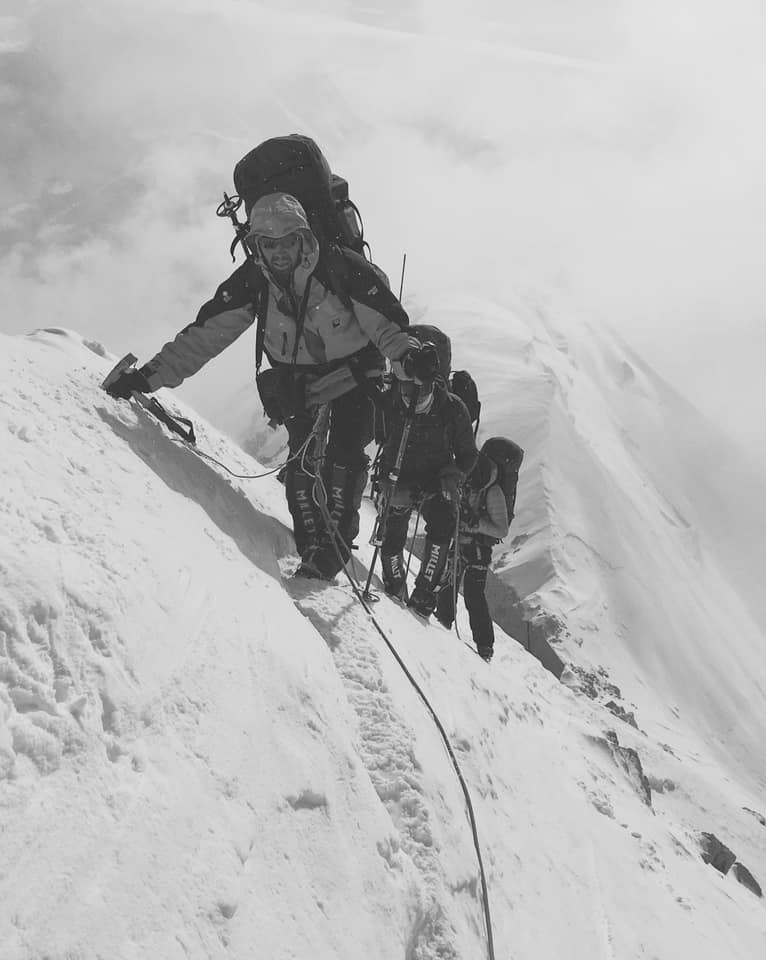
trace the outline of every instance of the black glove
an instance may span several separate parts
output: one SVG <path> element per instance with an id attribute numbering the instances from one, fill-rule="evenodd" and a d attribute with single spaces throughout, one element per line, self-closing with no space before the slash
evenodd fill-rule
<path id="1" fill-rule="evenodd" d="M 432 382 L 439 373 L 439 358 L 437 349 L 433 343 L 427 342 L 418 349 L 412 350 L 404 357 L 403 368 L 406 374 L 421 382 Z"/>
<path id="2" fill-rule="evenodd" d="M 123 372 L 106 388 L 106 392 L 111 396 L 115 398 L 127 400 L 132 396 L 133 392 L 150 393 L 152 389 L 146 377 L 138 369 L 130 369 Z"/>

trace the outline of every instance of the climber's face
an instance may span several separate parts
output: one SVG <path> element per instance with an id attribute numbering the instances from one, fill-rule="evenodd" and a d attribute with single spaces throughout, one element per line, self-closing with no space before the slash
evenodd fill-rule
<path id="1" fill-rule="evenodd" d="M 278 274 L 284 274 L 291 273 L 297 266 L 300 260 L 302 249 L 302 241 L 299 233 L 294 232 L 278 238 L 264 237 L 260 238 L 259 243 L 262 256 L 270 270 Z"/>

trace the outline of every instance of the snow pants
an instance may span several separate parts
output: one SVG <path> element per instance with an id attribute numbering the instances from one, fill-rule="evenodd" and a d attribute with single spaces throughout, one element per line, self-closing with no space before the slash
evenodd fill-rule
<path id="1" fill-rule="evenodd" d="M 494 645 L 494 629 L 486 598 L 486 582 L 492 554 L 492 543 L 476 537 L 467 538 L 463 537 L 460 543 L 457 577 L 458 588 L 462 579 L 464 601 L 467 610 L 474 643 L 479 650 L 491 650 Z M 436 615 L 440 622 L 447 626 L 451 626 L 455 618 L 455 612 L 452 577 L 450 576 L 439 592 L 437 602 Z"/>
<path id="2" fill-rule="evenodd" d="M 416 580 L 415 589 L 433 594 L 441 578 L 447 559 L 456 521 L 456 505 L 439 494 L 431 497 L 424 502 L 422 512 L 425 523 L 426 542 L 424 560 Z M 392 506 L 389 512 L 381 550 L 381 562 L 385 589 L 389 594 L 400 596 L 404 587 L 404 568 L 403 553 L 413 506 Z M 431 603 L 431 609 L 436 602 L 435 595 Z"/>
<path id="3" fill-rule="evenodd" d="M 327 496 L 328 509 L 339 534 L 349 549 L 359 530 L 359 510 L 367 478 L 368 458 L 364 451 L 373 438 L 374 407 L 369 395 L 360 387 L 356 387 L 331 402 L 331 412 L 324 464 L 315 464 L 313 443 L 309 444 L 304 454 L 288 464 L 285 474 L 285 484 L 288 507 L 291 514 L 296 547 L 301 556 L 309 548 L 315 547 L 328 537 L 316 500 L 314 487 L 316 471 L 320 469 Z M 310 435 L 315 419 L 308 413 L 302 413 L 285 421 L 289 440 L 289 457 L 295 456 Z"/>

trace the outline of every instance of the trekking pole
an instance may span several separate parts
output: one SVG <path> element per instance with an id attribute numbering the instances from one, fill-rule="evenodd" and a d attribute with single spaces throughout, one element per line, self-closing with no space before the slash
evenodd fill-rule
<path id="1" fill-rule="evenodd" d="M 454 620 L 454 624 L 457 637 L 462 640 L 457 623 L 457 612 L 458 584 L 459 581 L 458 568 L 460 557 L 459 538 L 460 516 L 460 501 L 458 500 L 455 526 L 453 556 L 452 585 L 452 607 Z"/>
<path id="2" fill-rule="evenodd" d="M 401 303 L 403 288 L 405 272 L 406 262 L 407 256 L 406 251 L 403 255 L 400 284 L 399 299 Z"/>
<path id="3" fill-rule="evenodd" d="M 392 500 L 397 488 L 403 460 L 420 392 L 419 388 L 405 421 L 395 463 L 389 474 L 390 486 L 383 506 L 383 510 L 378 513 L 370 542 L 375 548 L 363 594 L 366 600 L 378 599 L 370 592 L 370 585 L 380 549 L 382 547 Z"/>

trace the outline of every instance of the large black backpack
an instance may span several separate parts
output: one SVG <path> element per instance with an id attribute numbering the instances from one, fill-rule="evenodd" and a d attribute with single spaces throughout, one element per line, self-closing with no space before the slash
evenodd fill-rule
<path id="1" fill-rule="evenodd" d="M 476 382 L 469 372 L 464 370 L 453 371 L 449 384 L 449 391 L 459 397 L 463 402 L 468 410 L 471 422 L 474 426 L 474 438 L 478 433 L 481 408 Z"/>
<path id="2" fill-rule="evenodd" d="M 483 444 L 481 452 L 490 458 L 498 466 L 498 475 L 496 483 L 500 485 L 505 495 L 509 522 L 513 519 L 515 506 L 519 471 L 524 455 L 522 448 L 508 438 L 500 437 L 492 437 Z"/>
<path id="3" fill-rule="evenodd" d="M 271 138 L 258 145 L 236 164 L 233 175 L 235 190 L 244 201 L 248 218 L 255 202 L 263 196 L 277 192 L 287 193 L 295 197 L 305 210 L 311 227 L 323 249 L 332 244 L 350 248 L 369 260 L 369 246 L 364 239 L 363 226 L 358 209 L 349 198 L 347 181 L 331 172 L 329 164 L 315 141 L 304 135 L 292 134 L 287 136 Z"/>

